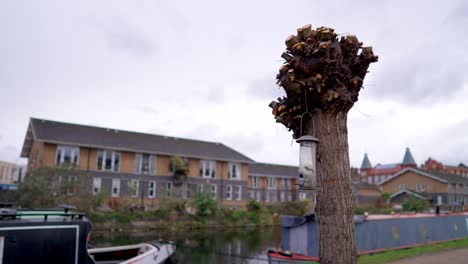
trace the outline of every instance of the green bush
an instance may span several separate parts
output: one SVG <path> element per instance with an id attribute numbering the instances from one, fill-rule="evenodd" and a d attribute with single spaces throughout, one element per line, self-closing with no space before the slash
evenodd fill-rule
<path id="1" fill-rule="evenodd" d="M 197 215 L 201 217 L 204 217 L 215 214 L 217 209 L 217 202 L 214 198 L 213 200 L 211 193 L 209 193 L 197 192 L 193 201 L 194 205 L 197 210 Z"/>
<path id="2" fill-rule="evenodd" d="M 260 211 L 262 207 L 261 203 L 256 201 L 252 199 L 248 201 L 247 206 L 247 210 L 250 212 L 258 212 Z"/>
<path id="3" fill-rule="evenodd" d="M 420 199 L 412 197 L 410 197 L 403 203 L 403 207 L 404 211 L 421 212 L 425 211 L 429 209 L 430 205 L 428 201 L 424 199 Z"/>

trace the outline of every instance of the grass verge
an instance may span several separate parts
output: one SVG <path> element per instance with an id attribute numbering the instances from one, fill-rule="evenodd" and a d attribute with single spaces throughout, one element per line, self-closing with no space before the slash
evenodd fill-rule
<path id="1" fill-rule="evenodd" d="M 412 248 L 397 250 L 393 250 L 374 254 L 370 255 L 363 255 L 358 257 L 358 264 L 369 264 L 386 263 L 400 260 L 406 258 L 418 256 L 425 254 L 432 254 L 448 250 L 463 248 L 468 248 L 468 238 L 459 240 L 444 242 L 440 243 L 420 246 Z"/>

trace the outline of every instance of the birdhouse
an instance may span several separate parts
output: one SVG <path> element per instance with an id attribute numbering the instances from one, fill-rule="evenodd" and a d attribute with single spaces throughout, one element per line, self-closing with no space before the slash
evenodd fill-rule
<path id="1" fill-rule="evenodd" d="M 316 137 L 308 135 L 304 135 L 297 139 L 297 143 L 301 144 L 300 145 L 299 166 L 298 184 L 300 189 L 307 190 L 317 190 L 316 160 L 316 151 L 317 145 L 319 141 Z"/>

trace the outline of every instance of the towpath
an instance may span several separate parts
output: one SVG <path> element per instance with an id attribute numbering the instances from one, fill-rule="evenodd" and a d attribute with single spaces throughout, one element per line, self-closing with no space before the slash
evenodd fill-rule
<path id="1" fill-rule="evenodd" d="M 468 263 L 468 248 L 463 248 L 461 249 L 451 250 L 438 253 L 434 254 L 429 254 L 405 259 L 395 262 L 391 262 L 391 264 L 441 264 L 439 263 L 446 264 L 464 264 Z"/>

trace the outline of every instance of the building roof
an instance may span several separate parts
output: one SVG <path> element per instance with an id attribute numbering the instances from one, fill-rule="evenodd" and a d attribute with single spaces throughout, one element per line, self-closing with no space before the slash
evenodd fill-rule
<path id="1" fill-rule="evenodd" d="M 407 146 L 405 153 L 402 163 L 404 165 L 416 165 L 416 163 L 413 157 L 409 148 Z"/>
<path id="2" fill-rule="evenodd" d="M 369 154 L 365 153 L 363 161 L 361 167 L 361 169 L 372 169 L 372 166 L 368 157 L 368 155 Z"/>
<path id="3" fill-rule="evenodd" d="M 46 120 L 31 118 L 22 151 L 21 157 L 29 157 L 30 152 L 33 140 L 50 143 L 74 145 L 84 147 L 113 149 L 122 151 L 139 152 L 164 155 L 176 155 L 186 157 L 250 163 L 255 161 L 221 143 L 220 143 L 173 137 L 135 132 L 84 125 L 75 124 Z"/>
<path id="4" fill-rule="evenodd" d="M 390 198 L 391 199 L 403 194 L 405 194 L 405 193 L 416 197 L 422 199 L 428 199 L 425 194 L 421 193 L 408 189 L 403 189 L 398 192 L 391 195 Z"/>
<path id="5" fill-rule="evenodd" d="M 392 180 L 409 171 L 411 171 L 420 175 L 431 178 L 431 179 L 443 182 L 444 183 L 453 183 L 468 184 L 468 179 L 458 175 L 439 172 L 425 170 L 421 169 L 410 168 L 406 168 L 396 173 L 389 178 L 380 183 L 379 185 L 383 185 L 387 182 Z"/>
<path id="6" fill-rule="evenodd" d="M 249 165 L 249 175 L 254 176 L 274 176 L 283 177 L 294 178 L 298 176 L 298 169 L 300 169 L 296 166 L 283 165 L 263 163 L 253 163 Z"/>

